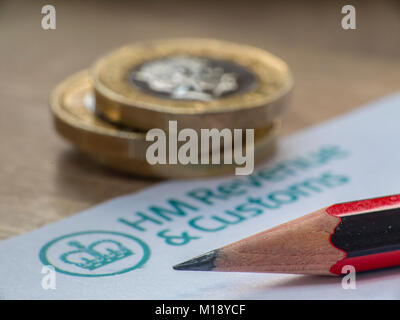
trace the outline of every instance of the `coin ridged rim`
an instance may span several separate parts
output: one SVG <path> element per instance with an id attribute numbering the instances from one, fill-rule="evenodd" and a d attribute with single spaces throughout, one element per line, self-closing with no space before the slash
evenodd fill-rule
<path id="1" fill-rule="evenodd" d="M 57 131 L 65 138 L 77 146 L 81 150 L 111 167 L 127 172 L 144 176 L 171 177 L 192 177 L 216 175 L 231 172 L 235 165 L 202 165 L 151 165 L 147 163 L 145 156 L 147 147 L 153 142 L 145 140 L 146 133 L 142 132 L 127 131 L 115 125 L 98 118 L 87 110 L 86 117 L 90 115 L 89 120 L 72 113 L 64 105 L 66 96 L 76 94 L 74 91 L 88 92 L 93 90 L 93 84 L 87 69 L 68 77 L 53 90 L 50 97 L 50 107 L 54 118 Z M 274 142 L 276 132 L 280 126 L 280 121 L 276 120 L 270 127 L 255 129 L 260 133 L 255 135 L 255 161 L 260 162 Z M 117 163 L 125 166 L 119 169 Z M 129 161 L 133 163 L 129 167 Z"/>
<path id="2" fill-rule="evenodd" d="M 168 165 L 150 165 L 139 160 L 133 159 L 124 159 L 100 155 L 91 153 L 87 153 L 89 157 L 93 158 L 97 161 L 110 168 L 119 172 L 124 172 L 130 175 L 149 177 L 165 178 L 184 179 L 203 178 L 221 176 L 234 173 L 236 166 L 233 164 L 185 165 L 180 164 Z M 254 163 L 255 166 L 265 162 L 273 156 L 277 147 L 276 136 L 272 134 L 263 143 L 263 147 L 258 150 L 255 154 Z"/>
<path id="3" fill-rule="evenodd" d="M 54 115 L 71 125 L 80 129 L 88 131 L 93 131 L 102 134 L 128 139 L 144 139 L 145 135 L 145 132 L 137 132 L 120 130 L 116 132 L 116 126 L 101 119 L 98 119 L 98 123 L 101 124 L 101 127 L 96 127 L 91 124 L 84 121 L 77 121 L 76 117 L 70 113 L 64 110 L 62 100 L 67 91 L 71 90 L 71 87 L 77 87 L 90 85 L 93 88 L 93 83 L 88 70 L 83 70 L 73 74 L 62 81 L 52 92 L 50 96 L 50 107 Z"/>
<path id="4" fill-rule="evenodd" d="M 145 139 L 146 134 L 143 132 L 129 131 L 121 129 L 114 125 L 92 115 L 88 111 L 82 116 L 73 113 L 65 107 L 64 100 L 71 91 L 76 90 L 88 90 L 93 88 L 92 80 L 87 69 L 68 77 L 55 88 L 50 97 L 50 107 L 55 120 L 56 130 L 63 136 L 85 151 L 96 152 L 118 156 L 124 156 L 128 158 L 132 158 L 145 159 L 145 151 L 149 144 Z"/>
<path id="5" fill-rule="evenodd" d="M 107 117 L 110 116 L 112 121 L 120 121 L 126 123 L 121 115 L 132 113 L 140 110 L 163 113 L 173 115 L 189 115 L 226 113 L 255 108 L 264 108 L 283 97 L 290 92 L 293 86 L 293 79 L 287 64 L 281 59 L 264 50 L 254 47 L 225 41 L 210 39 L 182 39 L 175 39 L 152 41 L 122 47 L 98 59 L 91 68 L 96 94 L 102 97 L 102 101 L 95 109 Z M 209 101 L 174 100 L 155 96 L 134 87 L 128 82 L 129 75 L 134 67 L 155 59 L 171 56 L 172 55 L 186 55 L 200 57 L 206 57 L 231 61 L 248 70 L 256 76 L 257 82 L 252 89 L 244 93 L 235 93 Z M 112 117 L 113 112 L 120 115 Z"/>

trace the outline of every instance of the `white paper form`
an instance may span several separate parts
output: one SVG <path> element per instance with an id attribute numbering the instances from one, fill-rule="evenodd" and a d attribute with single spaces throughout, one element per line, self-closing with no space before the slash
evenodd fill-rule
<path id="1" fill-rule="evenodd" d="M 198 180 L 165 182 L 140 192 L 111 200 L 68 218 L 23 235 L 0 242 L 0 299 L 255 299 L 357 299 L 400 298 L 400 267 L 356 275 L 356 290 L 343 290 L 340 278 L 296 275 L 175 271 L 171 266 L 193 257 L 334 203 L 400 193 L 400 94 L 396 94 L 342 116 L 281 140 L 277 153 L 272 160 L 257 168 L 251 176 L 235 176 Z M 45 264 L 55 268 L 55 289 L 43 289 L 54 284 Z M 263 200 L 264 206 L 258 205 Z"/>

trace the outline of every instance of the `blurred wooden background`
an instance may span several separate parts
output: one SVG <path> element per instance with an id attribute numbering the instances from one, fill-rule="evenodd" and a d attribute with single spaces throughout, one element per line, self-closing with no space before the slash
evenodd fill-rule
<path id="1" fill-rule="evenodd" d="M 65 77 L 90 65 L 97 56 L 125 43 L 148 39 L 185 36 L 213 37 L 250 44 L 264 48 L 286 60 L 292 68 L 296 81 L 291 110 L 285 118 L 282 135 L 287 135 L 400 89 L 400 0 L 378 1 L 371 0 L 351 1 L 357 11 L 357 30 L 342 30 L 340 8 L 349 1 L 192 1 L 148 1 L 144 3 L 131 1 L 14 1 L 0 1 L 0 147 L 0 239 L 19 234 L 75 213 L 110 198 L 139 190 L 156 182 L 152 180 L 130 178 L 107 170 L 85 159 L 55 133 L 48 108 L 48 96 L 52 88 Z M 41 30 L 41 7 L 46 4 L 55 4 L 57 15 L 57 30 L 47 31 Z"/>

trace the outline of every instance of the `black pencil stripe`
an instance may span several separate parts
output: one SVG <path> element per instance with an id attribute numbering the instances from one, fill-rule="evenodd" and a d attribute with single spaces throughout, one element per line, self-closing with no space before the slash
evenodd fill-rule
<path id="1" fill-rule="evenodd" d="M 400 250 L 400 208 L 390 209 L 340 217 L 341 221 L 334 231 L 331 237 L 331 241 L 333 245 L 347 253 L 347 257 L 354 257 L 367 255 L 397 250 Z"/>

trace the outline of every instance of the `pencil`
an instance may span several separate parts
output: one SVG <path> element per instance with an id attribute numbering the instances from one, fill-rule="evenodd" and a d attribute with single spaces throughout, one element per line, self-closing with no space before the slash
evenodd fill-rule
<path id="1" fill-rule="evenodd" d="M 357 272 L 383 268 L 400 265 L 400 194 L 383 197 L 356 201 L 332 205 L 312 213 L 220 248 L 174 266 L 174 270 L 220 271 L 233 272 L 259 272 L 324 275 L 341 275 L 343 267 L 349 265 L 354 267 Z"/>

